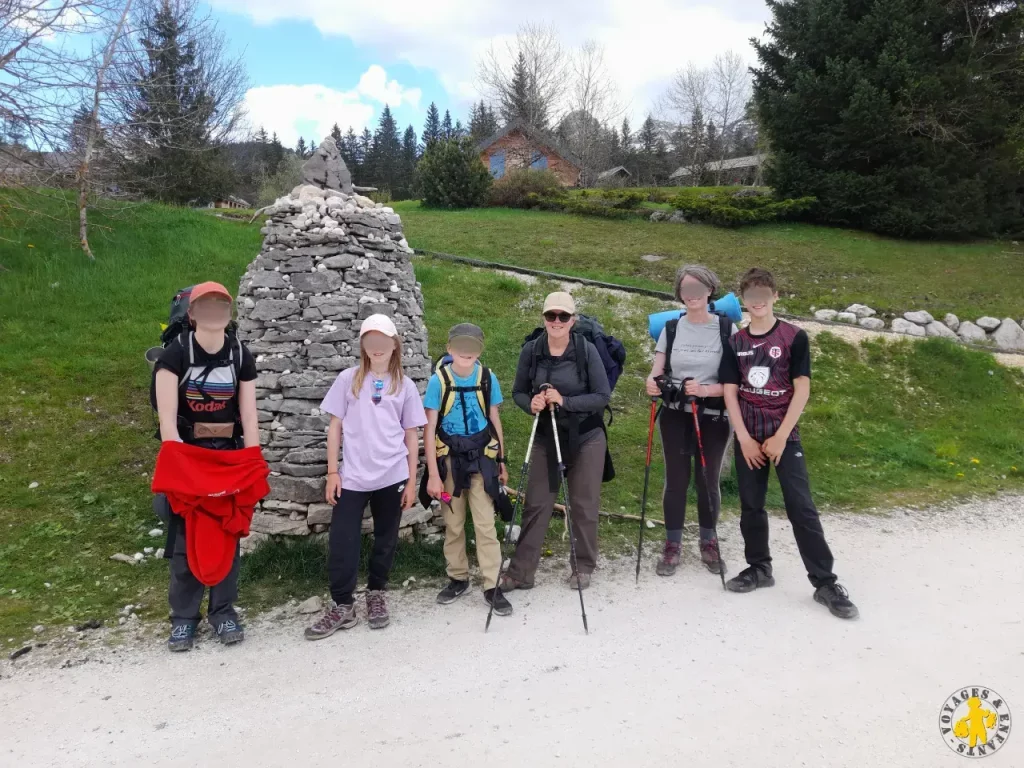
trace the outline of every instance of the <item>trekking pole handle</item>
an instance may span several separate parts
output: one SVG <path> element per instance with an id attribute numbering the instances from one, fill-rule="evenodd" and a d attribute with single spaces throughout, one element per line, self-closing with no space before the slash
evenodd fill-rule
<path id="1" fill-rule="evenodd" d="M 698 398 L 694 395 L 686 394 L 685 390 L 687 382 L 694 380 L 694 377 L 687 377 L 683 379 L 683 391 L 685 398 L 686 403 L 691 404 L 695 403 Z"/>

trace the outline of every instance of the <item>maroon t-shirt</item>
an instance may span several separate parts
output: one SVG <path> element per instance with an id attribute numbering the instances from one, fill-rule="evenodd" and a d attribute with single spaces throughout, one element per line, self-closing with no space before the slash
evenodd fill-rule
<path id="1" fill-rule="evenodd" d="M 737 385 L 740 408 L 746 428 L 755 440 L 762 442 L 774 435 L 781 425 L 792 400 L 794 379 L 801 376 L 810 377 L 810 349 L 808 336 L 804 330 L 778 319 L 769 332 L 762 335 L 755 335 L 744 329 L 733 335 L 722 357 L 719 376 L 720 383 Z M 790 441 L 800 440 L 798 426 L 789 437 Z"/>

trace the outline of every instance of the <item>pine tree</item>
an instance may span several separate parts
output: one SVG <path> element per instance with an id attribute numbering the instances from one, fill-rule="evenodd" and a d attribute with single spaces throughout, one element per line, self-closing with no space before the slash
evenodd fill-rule
<path id="1" fill-rule="evenodd" d="M 179 203 L 212 199 L 229 194 L 233 181 L 231 171 L 219 148 L 210 139 L 210 127 L 217 120 L 218 94 L 211 91 L 216 85 L 204 68 L 203 43 L 190 35 L 188 27 L 190 20 L 179 16 L 182 10 L 166 1 L 147 19 L 141 33 L 141 46 L 145 53 L 144 69 L 134 82 L 134 97 L 128 108 L 131 113 L 129 136 L 142 149 L 137 154 L 145 159 L 132 164 L 131 174 L 148 197 Z"/>
<path id="2" fill-rule="evenodd" d="M 546 106 L 539 97 L 537 85 L 529 70 L 525 54 L 521 52 L 513 67 L 512 77 L 507 90 L 502 96 L 500 108 L 503 121 L 508 124 L 518 120 L 541 129 L 547 129 L 549 120 Z"/>
<path id="3" fill-rule="evenodd" d="M 401 190 L 396 192 L 396 199 L 412 199 L 415 195 L 414 186 L 416 165 L 418 160 L 418 149 L 416 132 L 410 124 L 403 135 L 402 148 L 402 181 Z"/>
<path id="4" fill-rule="evenodd" d="M 275 131 L 271 138 L 269 154 L 268 170 L 270 174 L 276 173 L 284 157 L 285 151 Z"/>
<path id="5" fill-rule="evenodd" d="M 488 138 L 497 132 L 498 128 L 497 119 L 493 111 L 487 106 L 485 102 L 481 101 L 478 105 L 474 105 L 470 113 L 469 133 L 472 138 L 478 142 Z"/>
<path id="6" fill-rule="evenodd" d="M 306 158 L 308 149 L 306 142 L 304 138 L 300 136 L 298 140 L 295 148 L 295 152 L 297 156 L 301 159 Z"/>
<path id="7" fill-rule="evenodd" d="M 609 145 L 610 165 L 615 166 L 622 165 L 622 146 L 619 133 L 617 129 L 613 127 L 610 131 L 608 141 Z"/>
<path id="8" fill-rule="evenodd" d="M 656 125 L 652 116 L 648 115 L 641 127 L 637 137 L 638 149 L 638 163 L 640 170 L 639 180 L 641 185 L 653 184 L 655 180 L 656 154 L 658 137 Z"/>
<path id="9" fill-rule="evenodd" d="M 453 136 L 453 129 L 450 111 L 446 109 L 441 125 L 441 138 L 445 140 L 450 140 Z"/>
<path id="10" fill-rule="evenodd" d="M 453 133 L 452 138 L 462 138 L 466 136 L 467 132 L 460 119 L 457 119 L 455 125 L 453 129 Z"/>
<path id="11" fill-rule="evenodd" d="M 1020 229 L 1024 176 L 1013 160 L 1013 121 L 1020 118 L 1024 87 L 1021 71 L 1024 19 L 1020 3 L 995 0 L 955 3 L 890 0 L 885 3 L 838 1 L 823 2 L 767 0 L 772 16 L 764 41 L 754 43 L 761 66 L 754 71 L 754 96 L 760 124 L 773 151 L 767 179 L 780 197 L 817 196 L 816 217 L 829 224 L 859 227 L 896 236 L 955 237 Z"/>
<path id="12" fill-rule="evenodd" d="M 338 147 L 340 152 L 343 145 L 343 136 L 340 129 L 339 125 L 335 123 L 332 128 L 330 134 L 335 143 Z"/>
<path id="13" fill-rule="evenodd" d="M 434 142 L 442 138 L 439 112 L 435 103 L 431 102 L 427 114 L 422 135 L 422 141 L 424 148 L 428 147 Z"/>
<path id="14" fill-rule="evenodd" d="M 381 114 L 376 131 L 372 138 L 371 164 L 373 175 L 373 185 L 393 191 L 402 184 L 402 167 L 403 163 L 402 142 L 399 136 L 396 122 L 387 103 Z"/>
<path id="15" fill-rule="evenodd" d="M 368 127 L 365 127 L 358 139 L 356 155 L 356 166 L 359 170 L 360 185 L 374 186 L 375 174 L 372 155 L 373 143 L 373 136 Z"/>
<path id="16" fill-rule="evenodd" d="M 708 172 L 708 166 L 711 153 L 702 110 L 699 105 L 694 110 L 689 128 L 689 156 L 687 165 L 690 170 L 688 180 L 691 186 L 698 186 L 703 183 Z"/>

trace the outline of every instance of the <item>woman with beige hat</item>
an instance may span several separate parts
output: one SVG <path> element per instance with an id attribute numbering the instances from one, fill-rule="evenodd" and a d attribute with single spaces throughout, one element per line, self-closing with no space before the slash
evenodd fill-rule
<path id="1" fill-rule="evenodd" d="M 573 330 L 576 320 L 576 307 L 572 296 L 564 292 L 554 292 L 546 297 L 543 310 L 543 333 L 523 345 L 513 387 L 513 399 L 520 408 L 534 416 L 554 406 L 563 461 L 567 469 L 567 481 L 575 544 L 577 576 L 569 575 L 569 586 L 574 589 L 587 589 L 598 555 L 598 516 L 607 445 L 602 414 L 610 399 L 610 387 L 605 369 L 597 350 L 591 342 Z M 532 588 L 546 532 L 557 496 L 560 482 L 551 419 L 540 417 L 531 459 L 521 534 L 513 557 L 500 585 L 502 591 Z"/>

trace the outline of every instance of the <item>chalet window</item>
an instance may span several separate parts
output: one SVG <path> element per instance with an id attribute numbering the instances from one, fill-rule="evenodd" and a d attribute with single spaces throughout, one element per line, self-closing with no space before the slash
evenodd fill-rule
<path id="1" fill-rule="evenodd" d="M 540 170 L 544 170 L 548 168 L 548 164 L 547 157 L 540 152 L 535 150 L 532 154 L 530 166 L 533 169 Z"/>
<path id="2" fill-rule="evenodd" d="M 490 172 L 493 177 L 497 179 L 502 178 L 505 172 L 505 150 L 499 150 L 490 155 Z"/>

